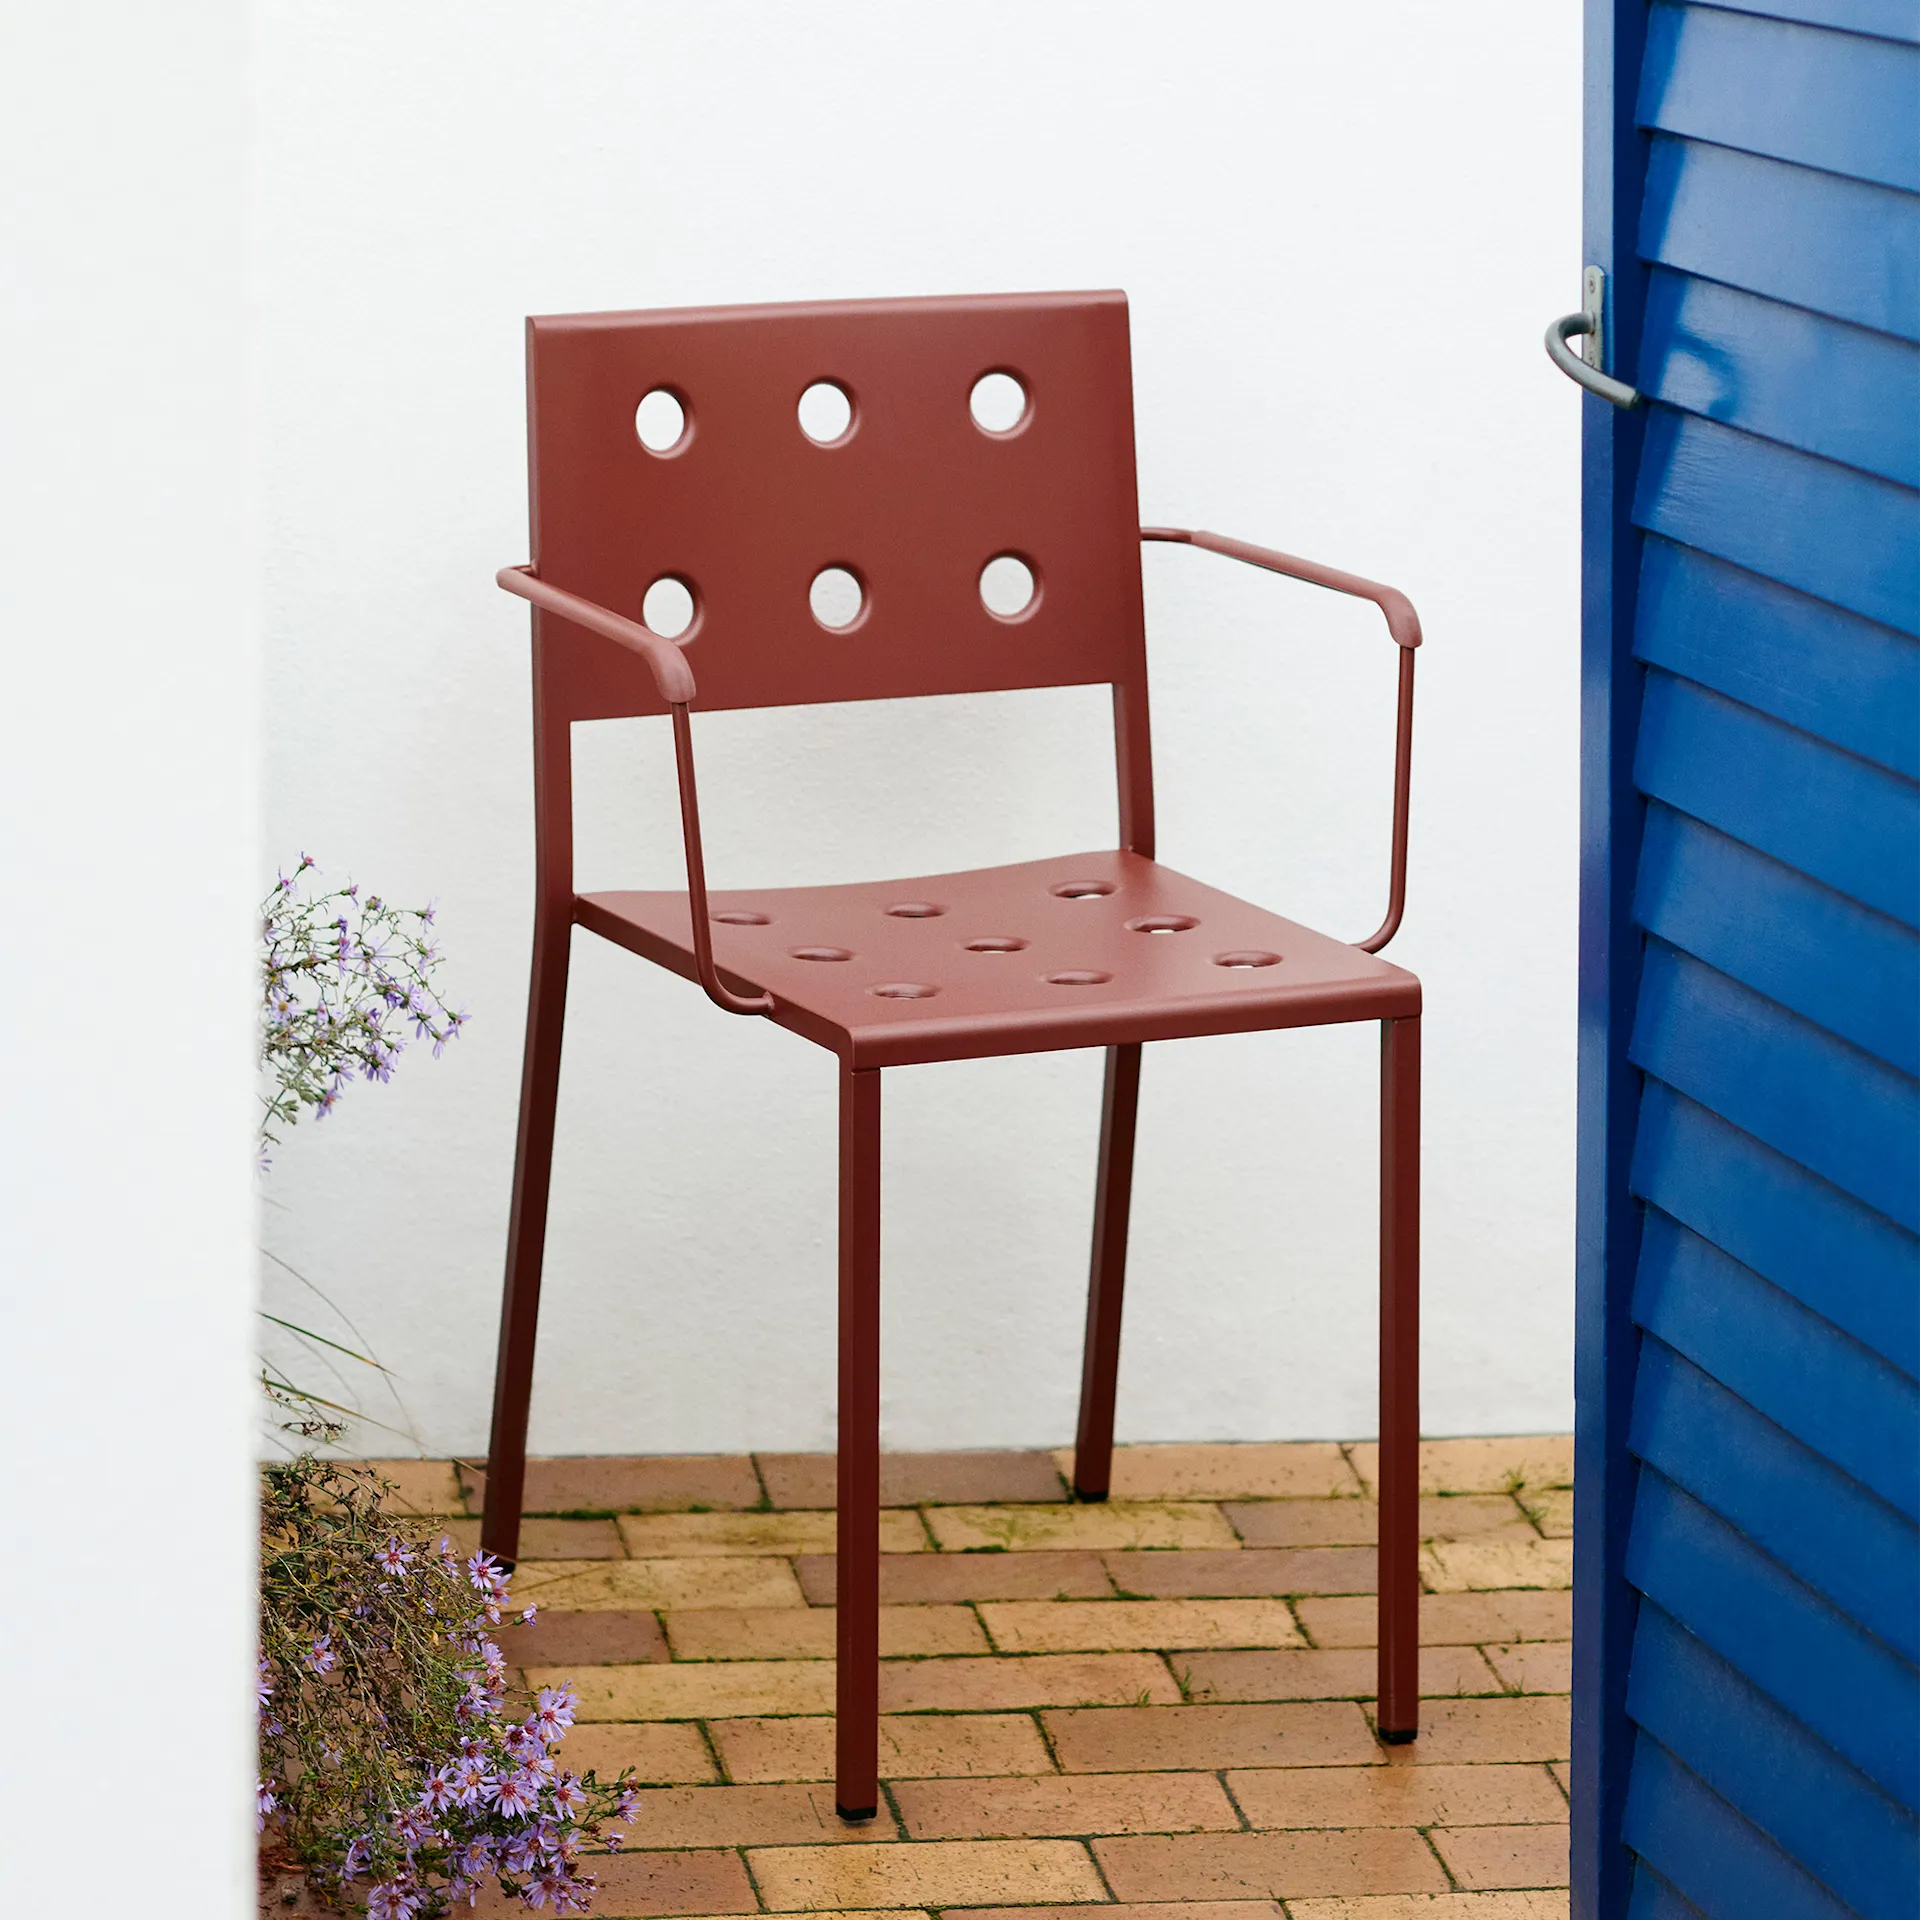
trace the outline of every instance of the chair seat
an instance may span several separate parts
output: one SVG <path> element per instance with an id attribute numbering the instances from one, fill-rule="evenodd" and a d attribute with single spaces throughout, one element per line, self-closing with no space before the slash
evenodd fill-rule
<path id="1" fill-rule="evenodd" d="M 715 956 L 725 982 L 736 991 L 765 991 L 777 1002 L 769 1018 L 863 1068 L 1418 1015 L 1422 996 L 1415 976 L 1364 951 L 1237 899 L 1134 852 L 1103 851 L 986 869 L 874 883 L 710 894 Z M 595 932 L 692 980 L 695 974 L 685 893 L 624 891 L 579 895 L 575 919 Z"/>

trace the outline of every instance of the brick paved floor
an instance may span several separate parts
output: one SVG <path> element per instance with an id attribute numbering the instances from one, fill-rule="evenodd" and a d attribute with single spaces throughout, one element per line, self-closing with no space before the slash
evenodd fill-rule
<path id="1" fill-rule="evenodd" d="M 1109 1505 L 1070 1504 L 1058 1455 L 1033 1452 L 890 1456 L 884 1476 L 882 1811 L 871 1826 L 847 1828 L 831 1806 L 833 1462 L 824 1455 L 534 1461 L 516 1599 L 539 1603 L 539 1624 L 504 1639 L 532 1685 L 570 1679 L 582 1694 L 581 1720 L 562 1750 L 573 1767 L 632 1768 L 649 1784 L 625 1854 L 596 1859 L 600 1916 L 829 1914 L 1055 1920 L 1095 1905 L 1117 1920 L 1565 1920 L 1571 1441 L 1553 1437 L 1432 1442 L 1423 1451 L 1423 1734 L 1413 1747 L 1383 1749 L 1372 1737 L 1373 1448 L 1318 1443 L 1123 1448 Z M 482 1476 L 453 1462 L 382 1462 L 410 1503 L 476 1544 Z M 272 1888 L 262 1914 L 305 1911 L 292 1888 Z"/>

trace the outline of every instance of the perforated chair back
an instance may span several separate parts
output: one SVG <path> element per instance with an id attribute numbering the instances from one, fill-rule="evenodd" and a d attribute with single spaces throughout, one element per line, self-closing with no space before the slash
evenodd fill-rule
<path id="1" fill-rule="evenodd" d="M 1144 691 L 1144 643 L 1126 297 L 1100 292 L 543 317 L 528 321 L 534 567 L 542 579 L 637 620 L 650 586 L 669 575 L 690 589 L 697 612 L 684 640 L 704 710 L 1107 682 Z M 665 711 L 646 666 L 543 614 L 540 676 L 550 718 L 587 719 Z M 990 612 L 979 590 L 983 568 L 1002 554 L 1023 560 L 1038 584 L 1030 605 L 1012 618 Z M 969 407 L 974 384 L 995 371 L 1011 374 L 1027 392 L 1026 412 L 1009 432 L 983 430 Z M 850 571 L 862 586 L 863 610 L 849 628 L 828 629 L 811 612 L 810 585 L 828 567 Z M 838 385 L 853 404 L 849 429 L 827 445 L 809 439 L 797 416 L 801 394 L 818 381 Z M 650 451 L 635 429 L 638 403 L 662 389 L 681 404 L 686 426 L 667 452 Z"/>

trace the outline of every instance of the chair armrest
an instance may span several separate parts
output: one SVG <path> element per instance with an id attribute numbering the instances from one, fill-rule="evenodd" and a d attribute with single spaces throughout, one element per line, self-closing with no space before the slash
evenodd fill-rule
<path id="1" fill-rule="evenodd" d="M 1415 650 L 1423 643 L 1419 619 L 1410 601 L 1398 590 L 1334 568 L 1200 530 L 1142 526 L 1140 536 L 1143 541 L 1188 544 L 1341 593 L 1369 600 L 1380 608 L 1399 653 L 1392 836 L 1388 908 L 1382 924 L 1369 938 L 1354 944 L 1364 951 L 1377 954 L 1395 935 L 1403 918 L 1410 808 L 1410 766 Z"/>
<path id="2" fill-rule="evenodd" d="M 695 678 L 683 652 L 674 644 L 638 622 L 626 618 L 581 597 L 550 585 L 524 566 L 501 569 L 496 576 L 498 586 L 590 632 L 610 640 L 643 658 L 651 670 L 660 698 L 670 705 L 690 703 L 696 696 Z"/>
<path id="3" fill-rule="evenodd" d="M 659 695 L 670 707 L 682 821 L 691 933 L 698 979 L 709 998 L 724 1010 L 740 1015 L 771 1012 L 774 1003 L 771 995 L 745 996 L 735 994 L 720 981 L 714 957 L 698 808 L 689 708 L 697 690 L 693 673 L 680 649 L 643 625 L 542 581 L 524 566 L 502 569 L 495 577 L 501 588 L 639 655 L 650 667 Z"/>
<path id="4" fill-rule="evenodd" d="M 1320 564 L 1202 530 L 1142 527 L 1141 540 L 1194 545 L 1258 567 L 1352 596 L 1371 600 L 1383 610 L 1391 637 L 1402 648 L 1413 649 L 1423 644 L 1420 621 L 1409 599 L 1396 589 Z"/>

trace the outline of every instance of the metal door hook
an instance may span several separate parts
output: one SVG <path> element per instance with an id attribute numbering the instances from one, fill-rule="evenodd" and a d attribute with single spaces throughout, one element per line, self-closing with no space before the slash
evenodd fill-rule
<path id="1" fill-rule="evenodd" d="M 1545 332 L 1545 347 L 1554 364 L 1577 384 L 1622 409 L 1632 409 L 1643 399 L 1639 391 L 1600 370 L 1604 359 L 1604 307 L 1605 275 L 1600 268 L 1589 266 L 1583 273 L 1584 306 L 1580 311 L 1556 318 Z M 1567 344 L 1573 336 L 1586 336 L 1584 353 L 1577 356 Z"/>

